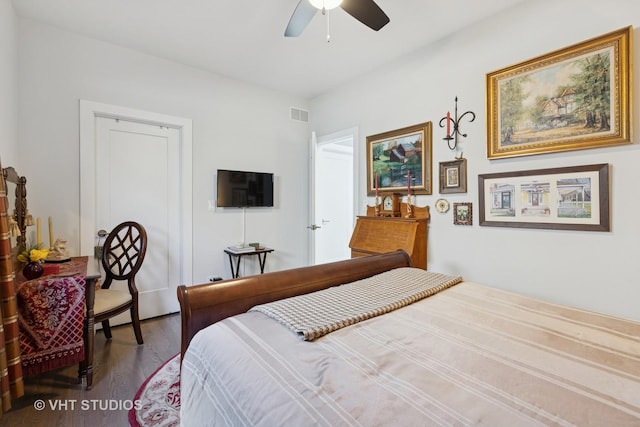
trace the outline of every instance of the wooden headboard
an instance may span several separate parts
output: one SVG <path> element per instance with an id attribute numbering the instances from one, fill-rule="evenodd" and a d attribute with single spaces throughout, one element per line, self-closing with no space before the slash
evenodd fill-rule
<path id="1" fill-rule="evenodd" d="M 394 252 L 299 268 L 191 286 L 179 285 L 177 292 L 181 310 L 182 333 L 181 342 L 181 354 L 184 354 L 193 336 L 200 330 L 227 317 L 246 312 L 253 306 L 307 293 L 366 278 L 395 268 L 411 266 L 411 259 L 405 251 L 399 250 Z"/>

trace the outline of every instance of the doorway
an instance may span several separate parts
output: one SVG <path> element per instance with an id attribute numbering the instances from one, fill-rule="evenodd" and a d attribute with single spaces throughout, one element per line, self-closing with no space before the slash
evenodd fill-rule
<path id="1" fill-rule="evenodd" d="M 190 284 L 192 280 L 191 167 L 191 121 L 123 107 L 80 101 L 80 246 L 81 254 L 93 255 L 95 246 L 100 246 L 99 230 L 109 232 L 115 225 L 127 220 L 137 221 L 145 227 L 148 235 L 148 246 L 145 261 L 137 277 L 141 320 L 179 311 L 175 288 L 181 284 Z M 127 315 L 111 323 L 116 324 L 130 321 Z"/>
<path id="2" fill-rule="evenodd" d="M 347 130 L 316 138 L 312 136 L 312 173 L 311 210 L 312 214 L 311 229 L 311 264 L 321 264 L 350 258 L 349 240 L 353 231 L 356 198 L 354 194 L 356 171 L 354 160 L 355 142 L 357 138 L 356 128 Z"/>

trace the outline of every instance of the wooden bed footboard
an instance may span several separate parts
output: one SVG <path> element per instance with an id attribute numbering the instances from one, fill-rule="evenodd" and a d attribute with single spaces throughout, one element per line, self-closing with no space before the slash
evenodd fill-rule
<path id="1" fill-rule="evenodd" d="M 405 251 L 399 250 L 394 252 L 305 267 L 191 286 L 182 285 L 178 287 L 177 294 L 181 309 L 182 336 L 181 341 L 181 355 L 183 356 L 193 336 L 200 330 L 224 318 L 245 312 L 256 305 L 307 293 L 366 278 L 394 268 L 411 266 L 411 258 Z"/>

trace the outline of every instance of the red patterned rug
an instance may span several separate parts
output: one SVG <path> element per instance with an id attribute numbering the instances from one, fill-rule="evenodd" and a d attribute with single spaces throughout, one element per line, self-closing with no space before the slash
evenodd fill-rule
<path id="1" fill-rule="evenodd" d="M 180 425 L 180 355 L 178 354 L 166 362 L 151 375 L 141 386 L 134 397 L 134 401 L 139 401 L 129 413 L 129 424 L 133 427 L 145 427 L 149 426 L 160 427 L 176 427 Z"/>

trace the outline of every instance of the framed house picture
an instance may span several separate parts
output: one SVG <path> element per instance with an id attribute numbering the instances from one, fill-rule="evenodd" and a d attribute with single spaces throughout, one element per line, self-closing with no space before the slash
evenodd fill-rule
<path id="1" fill-rule="evenodd" d="M 440 162 L 439 181 L 440 194 L 463 193 L 467 193 L 467 164 L 466 159 L 456 159 L 458 160 L 444 162 Z"/>
<path id="2" fill-rule="evenodd" d="M 481 226 L 539 228 L 590 231 L 610 231 L 609 198 L 609 164 L 596 164 L 591 165 L 487 174 L 482 174 L 478 176 L 479 192 L 479 221 Z"/>
<path id="3" fill-rule="evenodd" d="M 632 26 L 487 74 L 486 79 L 487 119 L 487 157 L 491 159 L 610 146 L 631 143 L 632 118 L 631 87 Z"/>
<path id="4" fill-rule="evenodd" d="M 383 192 L 399 192 L 405 194 L 410 190 L 412 194 L 432 194 L 432 122 L 426 122 L 420 124 L 366 137 L 367 156 L 367 195 L 372 196 L 376 195 L 376 190 Z"/>

